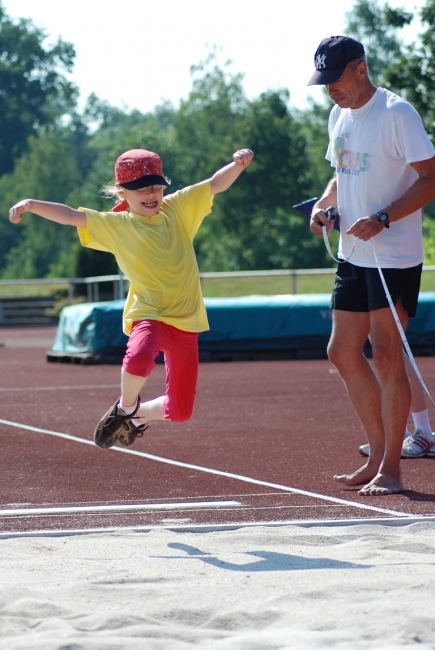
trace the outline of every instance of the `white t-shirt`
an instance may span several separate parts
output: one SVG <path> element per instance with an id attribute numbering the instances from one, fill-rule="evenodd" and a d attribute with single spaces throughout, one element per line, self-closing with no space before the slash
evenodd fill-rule
<path id="1" fill-rule="evenodd" d="M 435 150 L 425 131 L 418 113 L 409 103 L 387 90 L 378 88 L 370 100 L 359 109 L 342 109 L 335 104 L 329 118 L 329 145 L 326 156 L 336 170 L 338 194 L 338 208 L 340 215 L 340 235 L 339 254 L 357 266 L 376 267 L 371 241 L 372 240 L 381 268 L 410 268 L 423 262 L 422 232 L 422 210 L 417 211 L 398 221 L 367 242 L 357 239 L 353 253 L 354 237 L 345 232 L 359 218 L 375 214 L 405 193 L 419 176 L 410 164 L 432 158 L 435 154 Z"/>

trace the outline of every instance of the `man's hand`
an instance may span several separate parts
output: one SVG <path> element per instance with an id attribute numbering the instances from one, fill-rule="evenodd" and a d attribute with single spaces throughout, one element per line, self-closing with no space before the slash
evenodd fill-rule
<path id="1" fill-rule="evenodd" d="M 325 210 L 318 208 L 313 208 L 310 220 L 310 228 L 315 235 L 322 236 L 322 226 L 327 226 L 325 227 L 328 234 L 333 227 L 334 223 L 333 219 L 329 219 L 326 214 Z"/>
<path id="2" fill-rule="evenodd" d="M 235 164 L 242 167 L 243 169 L 249 166 L 254 156 L 253 152 L 248 149 L 237 150 L 233 155 L 233 160 Z"/>
<path id="3" fill-rule="evenodd" d="M 22 221 L 25 212 L 31 211 L 31 200 L 27 199 L 19 202 L 10 208 L 9 213 L 9 219 L 11 223 L 18 223 Z"/>
<path id="4" fill-rule="evenodd" d="M 346 234 L 353 235 L 357 238 L 367 241 L 373 237 L 377 235 L 385 229 L 385 227 L 377 218 L 375 214 L 371 216 L 367 216 L 359 219 L 346 231 Z"/>

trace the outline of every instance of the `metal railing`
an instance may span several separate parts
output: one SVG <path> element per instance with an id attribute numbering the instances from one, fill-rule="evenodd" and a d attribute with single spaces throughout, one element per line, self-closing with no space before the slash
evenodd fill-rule
<path id="1" fill-rule="evenodd" d="M 321 269 L 289 269 L 279 270 L 257 271 L 245 271 L 223 272 L 217 272 L 201 273 L 200 276 L 201 284 L 204 279 L 211 278 L 226 278 L 266 276 L 289 276 L 291 280 L 292 294 L 297 294 L 297 277 L 301 275 L 328 274 L 335 274 L 335 268 L 323 268 Z"/>
<path id="2" fill-rule="evenodd" d="M 113 291 L 114 299 L 123 299 L 125 296 L 125 290 L 124 283 L 127 279 L 125 275 L 119 274 L 114 275 L 96 276 L 84 278 L 64 278 L 42 279 L 10 280 L 0 280 L 0 287 L 5 286 L 18 286 L 41 285 L 68 285 L 68 299 L 70 304 L 72 304 L 74 295 L 74 285 L 84 284 L 87 285 L 87 297 L 89 302 L 93 301 L 98 302 L 99 298 L 99 282 L 113 282 Z"/>
<path id="3" fill-rule="evenodd" d="M 126 276 L 120 273 L 118 274 L 80 278 L 33 279 L 19 280 L 0 280 L 0 287 L 5 286 L 53 285 L 68 285 L 68 299 L 70 304 L 72 304 L 74 295 L 74 285 L 83 284 L 87 285 L 87 298 L 89 302 L 99 302 L 99 283 L 113 282 L 113 295 L 114 299 L 125 299 L 125 284 L 128 280 Z M 291 269 L 260 271 L 250 271 L 212 272 L 200 273 L 200 279 L 201 283 L 207 279 L 252 277 L 261 276 L 289 276 L 291 280 L 292 293 L 297 295 L 297 277 L 304 275 L 335 274 L 336 268 L 322 268 L 320 269 Z M 435 266 L 424 266 L 422 271 L 435 271 Z"/>

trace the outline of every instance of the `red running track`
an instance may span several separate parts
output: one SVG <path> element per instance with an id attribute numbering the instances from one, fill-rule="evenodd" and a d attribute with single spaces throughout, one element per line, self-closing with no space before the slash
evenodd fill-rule
<path id="1" fill-rule="evenodd" d="M 361 497 L 357 488 L 348 488 L 331 480 L 334 473 L 351 472 L 361 464 L 358 448 L 365 438 L 338 374 L 327 360 L 239 362 L 201 364 L 195 413 L 187 424 L 154 423 L 143 437 L 128 451 L 104 451 L 91 444 L 94 427 L 101 416 L 119 396 L 119 366 L 88 366 L 48 363 L 45 356 L 54 341 L 55 329 L 0 329 L 0 416 L 1 460 L 0 483 L 0 532 L 87 529 L 115 527 L 222 525 L 301 520 L 334 520 L 435 515 L 434 459 L 403 460 L 404 493 L 387 497 Z M 141 398 L 158 396 L 164 389 L 164 367 L 158 366 L 148 381 Z M 416 359 L 430 392 L 435 395 L 435 358 Z M 435 417 L 433 405 L 430 409 L 432 423 Z"/>

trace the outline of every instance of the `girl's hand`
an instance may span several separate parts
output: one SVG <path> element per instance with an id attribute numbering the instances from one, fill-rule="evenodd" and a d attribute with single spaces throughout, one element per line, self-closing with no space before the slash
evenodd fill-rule
<path id="1" fill-rule="evenodd" d="M 244 168 L 248 167 L 252 160 L 254 156 L 253 152 L 248 149 L 237 150 L 233 155 L 233 160 L 235 164 Z"/>
<path id="2" fill-rule="evenodd" d="M 26 199 L 21 201 L 10 208 L 9 213 L 9 219 L 11 223 L 19 223 L 23 219 L 24 213 L 31 210 L 31 200 Z"/>

